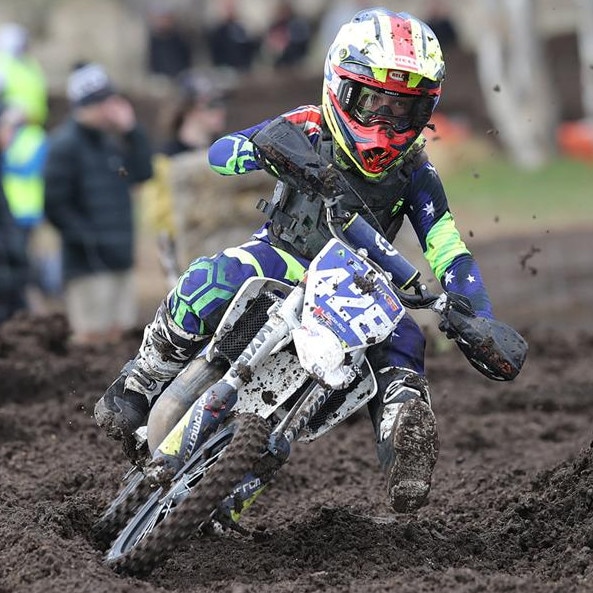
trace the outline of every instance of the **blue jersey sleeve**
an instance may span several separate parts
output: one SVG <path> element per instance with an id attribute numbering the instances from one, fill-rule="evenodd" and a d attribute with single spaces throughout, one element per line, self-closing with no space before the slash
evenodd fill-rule
<path id="1" fill-rule="evenodd" d="M 425 257 L 444 290 L 458 293 L 467 297 L 478 314 L 485 317 L 492 318 L 492 307 L 477 263 L 462 239 L 452 216 L 441 180 L 434 166 L 428 162 L 413 173 L 405 202 L 406 213 L 416 233 Z"/>
<path id="2" fill-rule="evenodd" d="M 267 120 L 257 125 L 234 133 L 229 134 L 219 139 L 212 144 L 208 152 L 209 163 L 213 170 L 223 175 L 236 175 L 259 169 L 254 156 L 254 148 L 251 139 L 255 133 L 262 129 L 271 121 Z"/>

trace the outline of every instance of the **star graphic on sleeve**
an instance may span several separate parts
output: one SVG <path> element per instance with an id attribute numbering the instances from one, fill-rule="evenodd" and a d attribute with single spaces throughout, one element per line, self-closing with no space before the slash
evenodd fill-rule
<path id="1" fill-rule="evenodd" d="M 453 273 L 449 271 L 450 272 L 446 272 L 444 280 L 445 286 L 447 286 L 453 281 L 454 277 L 455 277 Z"/>
<path id="2" fill-rule="evenodd" d="M 435 209 L 432 201 L 424 205 L 423 209 L 428 216 L 434 217 L 435 213 Z"/>
<path id="3" fill-rule="evenodd" d="M 474 276 L 470 274 L 469 274 L 466 279 L 470 284 L 475 282 L 476 280 Z"/>

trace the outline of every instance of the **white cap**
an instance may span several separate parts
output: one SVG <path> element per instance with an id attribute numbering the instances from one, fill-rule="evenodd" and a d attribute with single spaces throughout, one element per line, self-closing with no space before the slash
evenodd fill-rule
<path id="1" fill-rule="evenodd" d="M 68 78 L 67 85 L 67 96 L 70 102 L 74 106 L 83 106 L 102 101 L 116 92 L 111 80 L 104 68 L 100 65 L 96 63 L 87 63 L 75 69 Z"/>

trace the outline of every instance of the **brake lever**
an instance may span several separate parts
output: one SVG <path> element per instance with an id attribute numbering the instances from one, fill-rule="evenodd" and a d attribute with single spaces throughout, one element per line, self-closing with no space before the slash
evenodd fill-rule
<path id="1" fill-rule="evenodd" d="M 444 316 L 446 316 L 449 311 L 455 311 L 467 317 L 475 317 L 476 314 L 468 298 L 462 295 L 452 292 L 445 292 L 438 296 L 438 302 L 434 304 L 433 309 L 437 312 Z"/>
<path id="2" fill-rule="evenodd" d="M 437 304 L 445 294 L 437 295 L 432 293 L 424 283 L 416 282 L 413 286 L 414 290 L 414 294 L 411 294 L 394 286 L 392 287 L 403 305 L 411 309 L 425 309 L 429 308 L 439 312 L 436 307 L 442 305 L 437 305 Z"/>

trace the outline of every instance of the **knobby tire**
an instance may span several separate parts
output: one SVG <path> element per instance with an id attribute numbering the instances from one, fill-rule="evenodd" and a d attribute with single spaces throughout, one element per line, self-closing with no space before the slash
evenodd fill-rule
<path id="1" fill-rule="evenodd" d="M 269 429 L 265 420 L 256 414 L 241 414 L 233 421 L 238 423 L 232 440 L 227 444 L 216 463 L 210 467 L 204 476 L 183 501 L 178 504 L 170 514 L 159 523 L 142 539 L 120 554 L 110 558 L 107 562 L 115 571 L 139 575 L 148 574 L 151 570 L 204 525 L 208 523 L 224 499 L 229 496 L 238 484 L 257 464 L 268 443 Z M 117 544 L 117 539 L 110 551 L 111 557 Z M 139 512 L 146 512 L 144 506 Z"/>
<path id="2" fill-rule="evenodd" d="M 95 542 L 101 549 L 105 550 L 143 504 L 154 490 L 140 470 L 136 468 L 129 477 L 126 486 L 121 490 L 101 517 L 92 527 L 92 535 Z"/>

